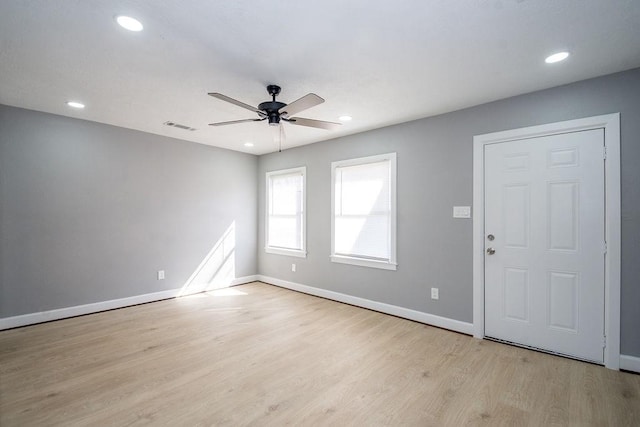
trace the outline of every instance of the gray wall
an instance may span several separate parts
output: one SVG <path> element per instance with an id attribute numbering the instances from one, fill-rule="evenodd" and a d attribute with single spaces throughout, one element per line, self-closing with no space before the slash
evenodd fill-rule
<path id="1" fill-rule="evenodd" d="M 257 156 L 250 155 L 90 122 L 4 106 L 0 106 L 0 318 L 126 297 L 182 287 L 230 224 L 235 221 L 236 239 L 235 258 L 236 276 L 256 275 L 256 185 Z M 156 281 L 156 271 L 166 270 L 166 280 Z"/>
<path id="2" fill-rule="evenodd" d="M 0 318 L 143 294 L 181 287 L 233 221 L 236 226 L 236 276 L 261 274 L 464 321 L 472 322 L 472 221 L 451 218 L 453 205 L 472 205 L 472 137 L 477 134 L 615 112 L 621 112 L 622 150 L 622 353 L 640 357 L 640 310 L 640 178 L 640 69 L 542 91 L 447 114 L 268 155 L 257 157 L 115 127 L 14 108 L 0 105 Z M 330 161 L 388 152 L 398 153 L 398 268 L 397 272 L 330 263 Z M 303 165 L 307 166 L 308 200 L 308 258 L 302 259 L 264 253 L 264 172 Z M 440 301 L 429 300 L 429 287 L 440 287 Z M 167 271 L 166 281 L 155 280 L 159 268 Z M 297 272 L 291 272 L 290 263 L 297 263 Z"/>
<path id="3" fill-rule="evenodd" d="M 271 154 L 259 157 L 258 267 L 260 274 L 472 323 L 472 220 L 452 219 L 452 205 L 472 205 L 472 137 L 479 134 L 616 112 L 621 112 L 622 186 L 622 281 L 621 353 L 640 357 L 640 309 L 640 188 L 640 69 L 629 71 L 495 102 L 443 115 Z M 397 151 L 398 171 L 398 270 L 394 272 L 330 262 L 330 162 L 337 160 L 371 155 Z M 269 171 L 297 166 L 307 166 L 307 259 L 302 259 L 264 253 L 264 174 Z M 440 287 L 440 301 L 432 301 L 429 297 L 429 287 Z M 291 263 L 297 263 L 297 272 L 291 272 Z"/>

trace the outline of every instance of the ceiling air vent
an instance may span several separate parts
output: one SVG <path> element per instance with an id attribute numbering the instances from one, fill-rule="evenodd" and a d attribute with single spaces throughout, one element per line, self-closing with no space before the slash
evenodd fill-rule
<path id="1" fill-rule="evenodd" d="M 167 121 L 163 123 L 168 126 L 174 127 L 185 130 L 191 131 L 195 131 L 197 129 L 184 125 L 170 121 Z"/>

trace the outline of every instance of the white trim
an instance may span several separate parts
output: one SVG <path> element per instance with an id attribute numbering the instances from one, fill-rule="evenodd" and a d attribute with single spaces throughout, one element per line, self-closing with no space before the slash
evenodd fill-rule
<path id="1" fill-rule="evenodd" d="M 380 260 L 370 259 L 354 257 L 339 255 L 332 255 L 330 258 L 332 262 L 375 268 L 391 270 L 397 270 L 397 264 L 386 261 Z"/>
<path id="2" fill-rule="evenodd" d="M 265 283 L 308 294 L 344 303 L 407 319 L 434 326 L 469 335 L 473 335 L 473 324 L 443 317 L 384 303 L 374 301 L 341 293 L 296 283 L 262 275 L 258 275 L 258 280 Z"/>
<path id="3" fill-rule="evenodd" d="M 306 170 L 306 166 L 302 166 L 281 170 L 266 172 L 265 177 L 266 192 L 265 197 L 265 252 L 267 253 L 305 258 L 307 255 L 306 247 L 307 235 L 306 202 L 307 196 Z M 302 176 L 302 213 L 301 217 L 302 223 L 302 248 L 300 249 L 273 247 L 269 246 L 269 208 L 271 195 L 270 188 L 270 180 L 272 176 L 293 175 L 300 173 Z"/>
<path id="4" fill-rule="evenodd" d="M 488 144 L 539 137 L 549 135 L 595 129 L 604 129 L 607 154 L 605 162 L 605 207 L 606 211 L 605 222 L 605 236 L 608 248 L 605 260 L 605 333 L 607 340 L 604 356 L 604 363 L 607 368 L 617 370 L 620 366 L 620 237 L 621 222 L 620 199 L 620 113 L 604 115 L 499 132 L 474 136 L 473 141 L 473 204 L 474 208 L 473 225 L 473 335 L 477 338 L 484 338 L 484 318 L 484 146 Z"/>
<path id="5" fill-rule="evenodd" d="M 295 257 L 306 258 L 307 252 L 299 250 L 292 249 L 282 248 L 271 247 L 265 246 L 264 250 L 267 253 L 280 255 L 291 256 Z"/>
<path id="6" fill-rule="evenodd" d="M 8 329 L 40 323 L 72 317 L 83 315 L 140 304 L 157 301 L 203 292 L 201 290 L 196 292 L 186 293 L 181 288 L 152 293 L 99 302 L 75 306 L 27 314 L 4 318 L 0 318 L 0 330 Z M 256 275 L 237 278 L 231 281 L 229 286 L 234 286 L 259 280 Z"/>
<path id="7" fill-rule="evenodd" d="M 627 355 L 620 355 L 620 369 L 622 369 L 633 372 L 640 373 L 640 357 L 631 356 Z"/>
<path id="8" fill-rule="evenodd" d="M 331 211 L 331 239 L 330 258 L 332 262 L 368 267 L 391 270 L 397 270 L 397 156 L 394 151 L 393 153 L 389 153 L 359 158 L 335 161 L 331 163 L 331 201 L 330 205 Z M 355 256 L 336 254 L 335 249 L 335 172 L 337 167 L 345 167 L 389 161 L 389 175 L 391 212 L 390 215 L 390 243 L 389 241 L 390 252 L 389 261 L 377 260 Z"/>

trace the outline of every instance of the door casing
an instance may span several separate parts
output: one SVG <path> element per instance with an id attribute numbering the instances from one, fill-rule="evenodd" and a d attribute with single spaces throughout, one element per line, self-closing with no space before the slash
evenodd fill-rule
<path id="1" fill-rule="evenodd" d="M 621 235 L 620 184 L 620 113 L 610 114 L 523 128 L 473 136 L 473 205 L 474 209 L 473 220 L 473 317 L 474 337 L 481 339 L 485 337 L 484 312 L 484 245 L 484 145 L 569 132 L 596 129 L 604 129 L 606 154 L 605 165 L 605 237 L 607 244 L 607 251 L 605 255 L 605 323 L 604 328 L 606 339 L 604 357 L 604 363 L 607 368 L 618 370 L 620 365 L 620 243 Z"/>

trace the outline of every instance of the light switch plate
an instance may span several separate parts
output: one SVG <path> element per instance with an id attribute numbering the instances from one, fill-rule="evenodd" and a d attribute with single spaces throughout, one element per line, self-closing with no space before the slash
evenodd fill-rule
<path id="1" fill-rule="evenodd" d="M 471 206 L 454 206 L 453 209 L 453 217 L 456 218 L 471 218 Z"/>

